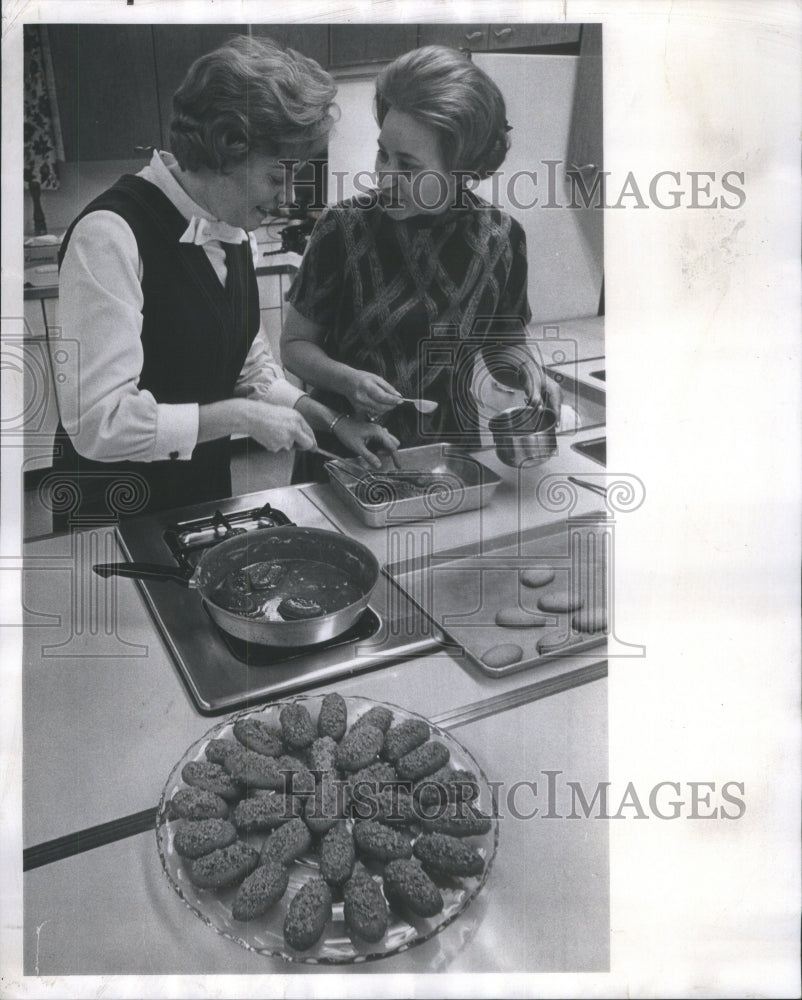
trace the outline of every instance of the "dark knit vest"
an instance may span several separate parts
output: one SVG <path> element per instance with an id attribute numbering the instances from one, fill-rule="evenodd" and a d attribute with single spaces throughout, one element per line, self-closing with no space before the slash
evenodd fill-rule
<path id="1" fill-rule="evenodd" d="M 134 233 L 142 263 L 143 308 L 141 337 L 144 359 L 138 388 L 150 391 L 158 403 L 209 403 L 230 398 L 260 322 L 258 290 L 248 242 L 226 246 L 228 274 L 224 289 L 202 246 L 178 242 L 188 222 L 159 188 L 139 177 L 127 174 L 85 208 L 64 236 L 60 252 L 60 264 L 76 222 L 91 212 L 105 209 L 121 215 Z M 124 516 L 228 497 L 231 493 L 230 444 L 228 438 L 197 445 L 189 461 L 176 459 L 151 462 L 98 462 L 81 457 L 76 451 L 68 434 L 59 422 L 54 448 L 54 529 L 63 528 L 68 517 L 91 515 Z"/>

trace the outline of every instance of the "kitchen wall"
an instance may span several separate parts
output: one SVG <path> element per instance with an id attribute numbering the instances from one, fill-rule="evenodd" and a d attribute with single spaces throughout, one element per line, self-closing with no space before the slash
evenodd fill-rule
<path id="1" fill-rule="evenodd" d="M 557 320 L 595 315 L 599 304 L 603 263 L 602 212 L 596 209 L 543 208 L 548 199 L 547 169 L 542 161 L 560 160 L 555 170 L 557 201 L 569 203 L 563 164 L 567 151 L 578 56 L 527 55 L 474 53 L 474 61 L 496 79 L 506 99 L 512 143 L 495 196 L 490 179 L 479 187 L 478 193 L 509 211 L 524 227 L 527 236 L 529 265 L 529 296 L 535 325 Z M 354 194 L 352 178 L 356 171 L 373 169 L 378 129 L 372 113 L 373 77 L 340 81 L 337 101 L 343 113 L 329 145 L 329 200 Z M 509 198 L 505 181 L 517 171 L 536 171 L 538 183 L 521 176 Z M 517 207 L 513 199 L 526 206 L 537 197 L 540 203 L 533 208 Z"/>
<path id="2" fill-rule="evenodd" d="M 543 208 L 548 196 L 546 159 L 561 161 L 555 169 L 557 198 L 568 201 L 563 162 L 567 150 L 578 57 L 567 55 L 529 55 L 474 53 L 474 61 L 496 78 L 507 102 L 512 144 L 500 183 L 494 191 L 491 180 L 480 186 L 478 193 L 502 206 L 521 222 L 526 231 L 530 264 L 530 303 L 535 324 L 596 314 L 602 282 L 603 250 L 602 212 L 594 209 Z M 330 142 L 330 201 L 353 194 L 353 173 L 373 168 L 378 130 L 372 113 L 373 75 L 371 70 L 360 78 L 340 78 L 338 95 L 341 117 Z M 61 164 L 61 189 L 41 192 L 49 233 L 63 233 L 78 212 L 94 197 L 125 172 L 136 172 L 147 160 L 140 159 Z M 536 171 L 537 183 L 525 176 L 519 178 L 514 192 L 524 206 L 538 196 L 539 204 L 532 208 L 515 206 L 506 189 L 506 180 L 519 171 Z M 33 234 L 32 202 L 25 193 L 25 234 Z"/>
<path id="3" fill-rule="evenodd" d="M 47 222 L 48 232 L 59 235 L 63 233 L 86 204 L 106 189 L 125 173 L 137 173 L 145 164 L 148 158 L 124 160 L 90 161 L 80 163 L 59 163 L 60 186 L 57 191 L 41 191 L 42 206 Z M 31 237 L 34 233 L 32 202 L 29 193 L 24 191 L 24 234 Z"/>

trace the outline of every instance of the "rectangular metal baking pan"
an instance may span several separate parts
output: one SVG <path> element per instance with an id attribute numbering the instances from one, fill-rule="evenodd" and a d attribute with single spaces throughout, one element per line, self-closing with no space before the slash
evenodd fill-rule
<path id="1" fill-rule="evenodd" d="M 443 443 L 398 450 L 397 455 L 401 470 L 431 472 L 438 472 L 438 485 L 422 496 L 386 500 L 375 503 L 365 503 L 354 494 L 354 485 L 370 471 L 357 459 L 343 459 L 325 463 L 332 488 L 348 509 L 366 525 L 375 528 L 402 521 L 424 520 L 468 511 L 482 507 L 490 501 L 501 479 L 496 473 L 467 453 Z M 386 455 L 380 471 L 391 473 L 398 471 Z"/>

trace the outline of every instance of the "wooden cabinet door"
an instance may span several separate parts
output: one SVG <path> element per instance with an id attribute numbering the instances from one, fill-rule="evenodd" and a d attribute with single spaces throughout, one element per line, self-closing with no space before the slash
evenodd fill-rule
<path id="1" fill-rule="evenodd" d="M 136 156 L 135 147 L 159 144 L 160 138 L 158 100 L 154 73 L 152 28 L 148 25 L 64 24 L 48 26 L 48 30 L 66 162 L 129 159 Z"/>
<path id="2" fill-rule="evenodd" d="M 440 23 L 432 24 L 419 24 L 419 45 L 442 45 L 460 49 L 468 49 L 472 51 L 487 50 L 489 26 L 485 23 L 466 23 L 462 24 Z"/>
<path id="3" fill-rule="evenodd" d="M 218 47 L 235 36 L 249 33 L 247 25 L 228 24 L 182 25 L 165 25 L 153 25 L 154 53 L 161 122 L 161 148 L 169 149 L 169 130 L 172 117 L 172 98 L 194 60 Z"/>
<path id="4" fill-rule="evenodd" d="M 488 46 L 490 50 L 496 50 L 575 45 L 579 43 L 581 26 L 577 24 L 549 24 L 515 23 L 510 22 L 489 25 Z"/>
<path id="5" fill-rule="evenodd" d="M 269 37 L 283 46 L 291 48 L 316 61 L 325 68 L 329 63 L 329 30 L 327 25 L 323 24 L 308 25 L 310 24 L 254 24 L 250 26 L 253 37 Z"/>
<path id="6" fill-rule="evenodd" d="M 590 186 L 597 173 L 603 169 L 603 84 L 602 61 L 602 24 L 587 24 L 582 27 L 581 47 L 577 73 L 566 169 L 579 171 L 585 184 Z"/>
<path id="7" fill-rule="evenodd" d="M 334 67 L 390 61 L 399 55 L 417 47 L 418 30 L 417 25 L 395 24 L 337 24 L 330 26 L 330 65 Z"/>

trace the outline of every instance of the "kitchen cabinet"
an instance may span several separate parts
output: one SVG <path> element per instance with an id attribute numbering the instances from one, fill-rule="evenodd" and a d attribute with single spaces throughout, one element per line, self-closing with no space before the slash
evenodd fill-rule
<path id="1" fill-rule="evenodd" d="M 567 170 L 577 170 L 589 192 L 596 177 L 603 168 L 603 99 L 602 24 L 587 24 L 582 26 L 582 33 L 566 166 Z"/>
<path id="2" fill-rule="evenodd" d="M 25 341 L 23 345 L 14 345 L 21 353 L 21 360 L 23 367 L 23 399 L 24 411 L 20 427 L 24 427 L 24 450 L 25 454 L 24 473 L 30 473 L 36 470 L 49 468 L 52 464 L 53 442 L 59 418 L 51 367 L 48 345 L 45 339 L 32 338 Z"/>
<path id="3" fill-rule="evenodd" d="M 541 24 L 499 23 L 489 25 L 488 46 L 490 50 L 495 50 L 548 47 L 579 44 L 581 26 L 577 24 Z"/>
<path id="4" fill-rule="evenodd" d="M 239 34 L 270 37 L 301 52 L 324 65 L 328 63 L 328 26 L 295 24 L 269 25 L 226 24 L 199 24 L 122 25 L 75 24 L 49 26 L 49 37 L 67 162 L 133 158 L 138 147 L 157 146 L 168 149 L 173 95 L 194 60 Z"/>
<path id="5" fill-rule="evenodd" d="M 58 104 L 66 162 L 76 162 L 112 159 L 132 159 L 137 147 L 155 145 L 160 142 L 160 121 L 156 77 L 154 73 L 152 31 L 151 25 L 62 24 L 48 27 Z"/>
<path id="6" fill-rule="evenodd" d="M 184 25 L 153 25 L 153 58 L 158 88 L 159 111 L 161 126 L 161 149 L 170 149 L 169 131 L 172 114 L 172 98 L 190 66 L 197 58 L 221 45 L 235 35 L 247 33 L 247 25 L 225 24 L 207 24 L 188 27 Z"/>
<path id="7" fill-rule="evenodd" d="M 462 24 L 439 23 L 435 24 L 420 24 L 419 29 L 419 46 L 440 45 L 475 51 L 487 50 L 488 45 L 489 24 L 483 23 L 466 23 Z"/>
<path id="8" fill-rule="evenodd" d="M 332 68 L 389 61 L 399 55 L 416 47 L 418 43 L 418 29 L 416 24 L 339 24 L 330 26 L 330 64 Z"/>
<path id="9" fill-rule="evenodd" d="M 47 336 L 47 328 L 57 328 L 57 288 L 27 290 L 24 304 L 25 332 L 22 340 L 9 345 L 10 355 L 22 373 L 23 397 L 23 409 L 19 416 L 18 426 L 8 425 L 6 429 L 13 433 L 23 431 L 25 454 L 24 469 L 26 473 L 50 467 L 52 460 L 53 441 L 58 421 L 58 413 Z"/>
<path id="10" fill-rule="evenodd" d="M 459 24 L 433 23 L 419 25 L 419 45 L 439 44 L 474 51 L 493 51 L 547 48 L 558 46 L 574 46 L 579 43 L 581 26 L 577 24 L 465 23 Z"/>
<path id="11" fill-rule="evenodd" d="M 322 66 L 326 66 L 329 61 L 329 27 L 324 24 L 302 24 L 285 23 L 281 24 L 251 24 L 251 34 L 255 37 L 269 37 L 283 46 L 291 48 L 316 61 Z"/>
<path id="12" fill-rule="evenodd" d="M 566 46 L 578 46 L 582 26 L 574 24 L 488 23 L 470 22 L 415 24 L 210 24 L 188 25 L 55 24 L 48 27 L 66 162 L 131 159 L 147 146 L 169 147 L 169 127 L 172 114 L 172 97 L 192 62 L 238 33 L 271 38 L 310 57 L 329 69 L 384 63 L 420 45 L 441 44 L 477 51 L 566 51 Z M 594 82 L 601 71 L 593 64 L 595 39 L 587 34 L 587 70 Z M 598 54 L 600 58 L 600 26 L 589 26 L 599 31 Z"/>

